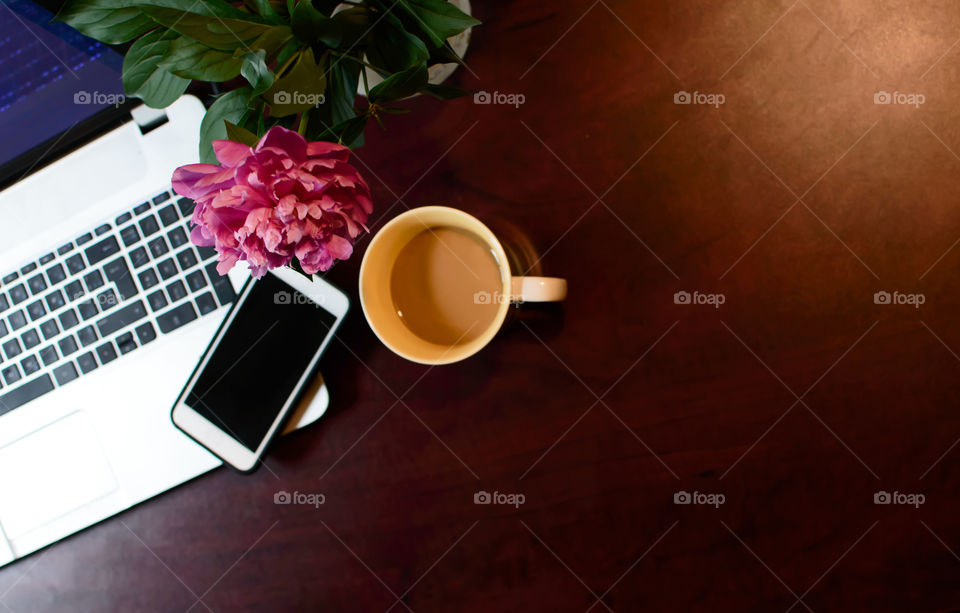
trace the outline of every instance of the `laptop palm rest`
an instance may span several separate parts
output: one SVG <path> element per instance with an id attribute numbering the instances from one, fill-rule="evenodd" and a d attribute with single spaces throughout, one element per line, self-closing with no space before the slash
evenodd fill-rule
<path id="1" fill-rule="evenodd" d="M 5 493 L 0 499 L 0 525 L 8 539 L 14 539 L 116 490 L 118 485 L 112 470 L 98 442 L 98 436 L 89 417 L 82 412 L 75 412 L 0 449 L 0 492 Z"/>

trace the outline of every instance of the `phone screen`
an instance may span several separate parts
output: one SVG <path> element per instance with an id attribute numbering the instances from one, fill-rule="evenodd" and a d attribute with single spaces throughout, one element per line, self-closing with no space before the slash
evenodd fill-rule
<path id="1" fill-rule="evenodd" d="M 336 321 L 336 316 L 297 292 L 272 274 L 267 274 L 253 285 L 221 340 L 186 396 L 185 404 L 252 451 L 256 451 L 268 433 L 277 416 L 296 389 L 299 381 Z"/>

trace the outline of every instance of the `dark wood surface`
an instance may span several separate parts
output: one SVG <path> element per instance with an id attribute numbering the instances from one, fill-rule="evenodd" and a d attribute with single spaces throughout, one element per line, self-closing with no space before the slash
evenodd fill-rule
<path id="1" fill-rule="evenodd" d="M 376 195 L 375 229 L 407 207 L 448 203 L 486 219 L 516 223 L 544 255 L 543 270 L 570 279 L 570 298 L 562 309 L 525 308 L 481 355 L 457 365 L 429 368 L 404 362 L 377 343 L 357 307 L 323 363 L 334 401 L 323 421 L 278 443 L 252 477 L 219 470 L 0 570 L 0 600 L 14 611 L 217 611 L 826 611 L 945 611 L 960 608 L 960 447 L 960 329 L 956 277 L 960 261 L 960 130 L 958 120 L 960 8 L 949 2 L 729 0 L 554 2 L 474 2 L 484 26 L 475 31 L 461 85 L 525 97 L 522 107 L 413 99 L 409 115 L 389 116 L 387 133 L 372 127 L 358 157 Z M 873 104 L 876 91 L 925 94 L 921 108 Z M 322 507 L 273 504 L 279 490 L 325 494 Z M 725 94 L 721 107 L 673 104 L 680 90 Z M 354 296 L 364 240 L 355 257 L 330 276 Z M 520 507 L 473 504 L 479 490 L 523 494 Z M 720 307 L 674 304 L 677 291 L 723 294 Z M 920 507 L 873 504 L 879 491 L 925 495 Z M 923 306 L 874 304 L 877 291 L 923 294 Z M 724 495 L 720 507 L 674 504 L 678 491 Z"/>

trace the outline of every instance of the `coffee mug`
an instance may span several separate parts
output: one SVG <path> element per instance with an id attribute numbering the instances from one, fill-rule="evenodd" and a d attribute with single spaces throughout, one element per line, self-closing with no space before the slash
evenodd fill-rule
<path id="1" fill-rule="evenodd" d="M 426 206 L 406 211 L 388 222 L 372 239 L 361 264 L 359 286 L 362 309 L 372 330 L 385 345 L 400 356 L 418 363 L 436 365 L 457 362 L 475 354 L 490 342 L 504 323 L 511 303 L 563 301 L 567 296 L 566 279 L 512 275 L 504 247 L 491 230 L 476 218 L 458 209 L 441 206 Z"/>

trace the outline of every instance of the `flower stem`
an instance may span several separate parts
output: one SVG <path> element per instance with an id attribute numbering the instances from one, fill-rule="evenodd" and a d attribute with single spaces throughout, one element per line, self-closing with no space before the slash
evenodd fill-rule
<path id="1" fill-rule="evenodd" d="M 303 111 L 299 116 L 298 133 L 302 136 L 306 136 L 306 132 L 308 123 L 308 111 Z"/>

